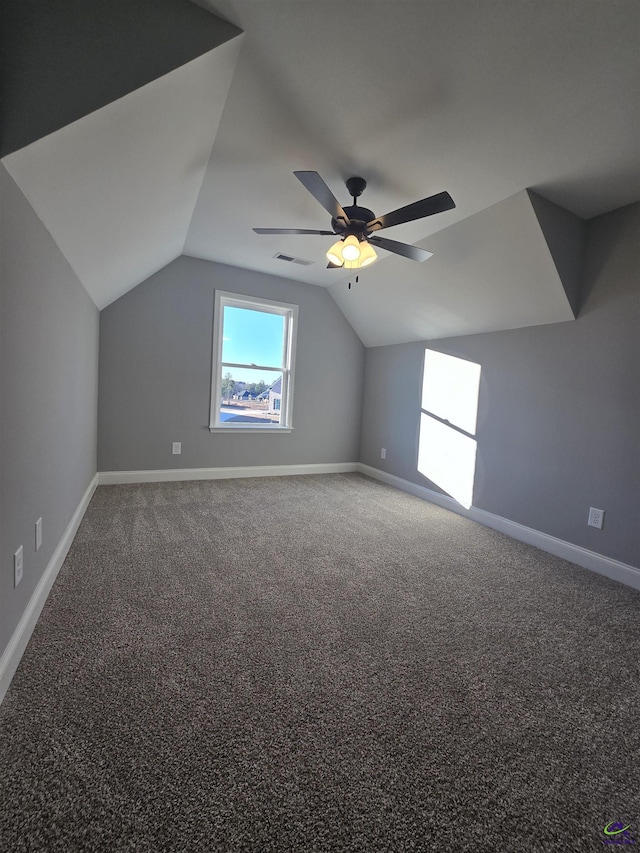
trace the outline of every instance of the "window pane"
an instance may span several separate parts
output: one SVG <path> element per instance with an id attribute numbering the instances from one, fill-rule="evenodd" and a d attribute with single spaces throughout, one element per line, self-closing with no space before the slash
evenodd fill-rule
<path id="1" fill-rule="evenodd" d="M 227 362 L 279 367 L 285 367 L 283 362 L 285 321 L 284 315 L 225 305 L 223 320 L 222 361 Z"/>
<path id="2" fill-rule="evenodd" d="M 242 424 L 264 425 L 269 424 L 280 424 L 283 373 L 272 371 L 239 369 L 221 366 L 221 398 L 218 403 L 219 421 L 225 425 Z"/>

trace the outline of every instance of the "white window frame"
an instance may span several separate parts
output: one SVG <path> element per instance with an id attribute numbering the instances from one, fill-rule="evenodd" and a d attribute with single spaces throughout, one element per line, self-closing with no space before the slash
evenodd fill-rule
<path id="1" fill-rule="evenodd" d="M 292 431 L 294 375 L 298 311 L 297 305 L 230 292 L 216 290 L 214 305 L 213 348 L 210 417 L 209 428 L 211 432 L 242 433 L 267 432 L 273 434 L 286 434 Z M 276 371 L 282 374 L 282 393 L 280 415 L 280 423 L 253 424 L 224 422 L 219 420 L 222 377 L 224 367 Z M 282 366 L 222 362 L 224 307 L 234 307 L 265 312 L 279 315 L 285 317 Z"/>

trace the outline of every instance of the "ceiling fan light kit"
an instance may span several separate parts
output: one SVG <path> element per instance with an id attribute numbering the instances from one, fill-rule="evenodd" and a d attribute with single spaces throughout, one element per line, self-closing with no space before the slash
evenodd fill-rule
<path id="1" fill-rule="evenodd" d="M 328 251 L 326 256 L 333 267 L 343 267 L 349 269 L 364 267 L 369 265 L 377 259 L 377 254 L 373 248 L 366 239 L 361 241 L 353 234 L 350 234 L 346 237 L 336 242 Z"/>
<path id="2" fill-rule="evenodd" d="M 345 261 L 357 261 L 360 256 L 359 241 L 353 234 L 349 234 L 343 241 L 342 252 L 342 256 Z"/>
<path id="3" fill-rule="evenodd" d="M 261 234 L 297 234 L 340 235 L 340 239 L 330 247 L 326 255 L 329 262 L 329 268 L 357 269 L 373 263 L 378 257 L 371 243 L 392 253 L 420 262 L 425 260 L 432 255 L 424 249 L 377 236 L 376 232 L 384 228 L 412 221 L 455 208 L 455 204 L 448 192 L 442 192 L 405 206 L 377 218 L 372 211 L 358 205 L 357 200 L 366 187 L 366 181 L 360 177 L 351 177 L 346 182 L 347 189 L 353 199 L 353 205 L 343 208 L 319 174 L 313 171 L 297 171 L 293 173 L 331 216 L 332 231 L 323 230 L 254 228 L 255 232 Z"/>

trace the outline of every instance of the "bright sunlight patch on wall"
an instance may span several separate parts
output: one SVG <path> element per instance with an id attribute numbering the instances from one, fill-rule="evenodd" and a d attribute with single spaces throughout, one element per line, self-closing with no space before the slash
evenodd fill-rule
<path id="1" fill-rule="evenodd" d="M 425 476 L 445 491 L 466 508 L 472 505 L 476 451 L 476 441 L 463 433 L 457 431 L 422 412 L 421 417 L 418 459 L 418 470 Z"/>
<path id="2" fill-rule="evenodd" d="M 422 409 L 472 435 L 476 432 L 479 384 L 481 365 L 431 350 L 425 350 L 422 396 Z"/>
<path id="3" fill-rule="evenodd" d="M 422 395 L 422 409 L 418 455 L 418 471 L 437 485 L 466 508 L 472 506 L 477 443 L 475 438 L 481 365 L 426 349 L 425 354 Z"/>

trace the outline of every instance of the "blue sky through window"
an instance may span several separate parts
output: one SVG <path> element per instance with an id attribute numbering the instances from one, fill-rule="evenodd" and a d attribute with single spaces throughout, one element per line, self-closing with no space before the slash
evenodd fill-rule
<path id="1" fill-rule="evenodd" d="M 227 362 L 279 367 L 283 366 L 283 351 L 285 320 L 283 315 L 232 306 L 225 306 L 224 312 L 222 352 L 222 361 Z M 233 368 L 225 368 L 223 372 L 231 372 L 236 381 L 255 382 L 262 380 L 269 384 L 276 379 L 278 375 L 256 370 Z"/>

